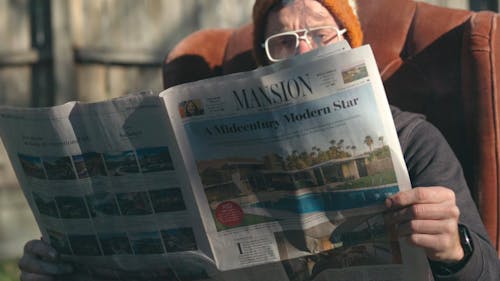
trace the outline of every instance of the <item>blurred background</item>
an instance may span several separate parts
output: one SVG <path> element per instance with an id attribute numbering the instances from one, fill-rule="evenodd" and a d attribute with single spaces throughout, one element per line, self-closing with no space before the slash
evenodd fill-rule
<path id="1" fill-rule="evenodd" d="M 185 36 L 199 29 L 212 28 L 237 27 L 249 22 L 254 0 L 0 0 L 0 105 L 27 106 L 35 107 L 57 105 L 71 100 L 96 101 L 112 98 L 142 89 L 150 89 L 158 93 L 163 89 L 161 79 L 161 63 L 168 52 Z M 28 240 L 41 237 L 36 224 L 19 187 L 0 139 L 0 281 L 18 280 L 17 261 L 21 254 L 24 243 Z M 499 0 L 425 0 L 429 3 L 460 9 L 498 11 Z"/>

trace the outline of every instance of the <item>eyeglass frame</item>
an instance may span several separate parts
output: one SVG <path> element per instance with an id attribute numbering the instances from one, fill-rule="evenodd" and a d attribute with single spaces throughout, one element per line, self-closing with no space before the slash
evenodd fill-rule
<path id="1" fill-rule="evenodd" d="M 262 48 L 264 48 L 268 59 L 272 62 L 277 62 L 285 60 L 289 58 L 289 57 L 281 59 L 274 59 L 271 55 L 269 49 L 269 40 L 275 38 L 279 36 L 288 35 L 293 35 L 297 38 L 296 42 L 295 51 L 299 46 L 301 40 L 306 41 L 308 45 L 312 47 L 309 39 L 307 36 L 308 32 L 319 29 L 326 28 L 330 28 L 334 29 L 337 33 L 337 37 L 340 37 L 348 31 L 345 28 L 341 29 L 332 25 L 328 25 L 326 26 L 321 26 L 317 27 L 300 29 L 289 31 L 274 34 L 266 38 L 266 40 L 261 45 Z M 303 34 L 301 35 L 298 34 L 303 32 Z"/>

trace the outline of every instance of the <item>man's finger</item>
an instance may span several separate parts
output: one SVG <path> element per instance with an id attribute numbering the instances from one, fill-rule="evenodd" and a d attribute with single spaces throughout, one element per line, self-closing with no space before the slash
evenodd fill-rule
<path id="1" fill-rule="evenodd" d="M 406 207 L 402 209 L 392 211 L 387 213 L 386 217 L 389 223 L 396 224 L 407 222 L 411 220 L 444 220 L 451 219 L 458 220 L 460 212 L 457 206 L 452 204 L 448 204 L 417 204 Z"/>
<path id="2" fill-rule="evenodd" d="M 412 234 L 407 236 L 407 238 L 410 242 L 416 246 L 424 248 L 430 250 L 438 251 L 441 248 L 442 242 L 441 236 L 437 235 L 425 234 Z"/>
<path id="3" fill-rule="evenodd" d="M 28 253 L 25 253 L 18 263 L 19 268 L 24 272 L 28 273 L 32 273 L 44 275 L 58 275 L 72 273 L 73 269 L 71 265 L 63 263 L 54 263 L 49 261 L 45 261 L 32 255 Z"/>
<path id="4" fill-rule="evenodd" d="M 386 199 L 386 205 L 388 208 L 395 209 L 404 207 L 415 204 L 429 204 L 447 202 L 455 203 L 455 196 L 454 192 L 450 189 L 443 187 L 417 187 L 410 190 L 400 192 Z"/>
<path id="5" fill-rule="evenodd" d="M 437 260 L 444 260 L 455 261 L 460 260 L 463 256 L 463 251 L 460 246 L 458 238 L 447 235 L 440 235 L 418 234 L 412 234 L 407 237 L 408 241 L 415 246 L 424 248 L 426 254 L 430 259 Z"/>
<path id="6" fill-rule="evenodd" d="M 398 225 L 398 236 L 408 236 L 412 234 L 421 234 L 438 235 L 442 234 L 455 235 L 458 231 L 458 226 L 455 220 L 450 220 L 438 221 L 432 220 L 415 220 Z"/>
<path id="7" fill-rule="evenodd" d="M 20 275 L 20 281 L 55 281 L 55 279 L 53 276 L 47 275 L 38 274 L 29 272 L 24 272 L 23 270 Z"/>
<path id="8" fill-rule="evenodd" d="M 52 247 L 47 243 L 40 240 L 31 240 L 25 244 L 24 251 L 25 253 L 38 256 L 47 260 L 55 261 L 58 257 L 58 252 Z"/>

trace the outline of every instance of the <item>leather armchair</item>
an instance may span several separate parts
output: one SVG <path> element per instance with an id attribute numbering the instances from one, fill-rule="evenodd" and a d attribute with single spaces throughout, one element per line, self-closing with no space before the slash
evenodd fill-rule
<path id="1" fill-rule="evenodd" d="M 358 0 L 358 10 L 365 36 L 365 44 L 370 44 L 374 52 L 390 103 L 408 111 L 423 113 L 443 133 L 462 164 L 470 190 L 494 245 L 500 253 L 500 102 L 500 74 L 497 69 L 500 65 L 500 33 L 498 29 L 500 18 L 496 13 L 486 11 L 476 12 L 446 8 L 409 0 Z M 195 32 L 179 43 L 168 55 L 163 66 L 163 79 L 165 88 L 178 84 L 220 75 L 249 70 L 256 67 L 252 54 L 252 25 L 248 25 L 233 29 L 214 29 Z"/>

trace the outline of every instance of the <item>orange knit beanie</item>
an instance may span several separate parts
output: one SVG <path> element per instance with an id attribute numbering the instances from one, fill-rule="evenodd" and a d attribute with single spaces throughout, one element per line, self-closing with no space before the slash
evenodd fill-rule
<path id="1" fill-rule="evenodd" d="M 359 20 L 348 0 L 316 0 L 319 2 L 330 12 L 341 28 L 346 28 L 347 32 L 345 36 L 352 48 L 361 46 L 363 40 L 363 34 Z M 278 5 L 283 5 L 283 0 L 256 0 L 253 9 L 253 21 L 254 27 L 253 48 L 255 59 L 259 65 L 263 65 L 268 64 L 264 49 L 261 46 L 265 39 L 265 30 L 267 17 L 271 9 L 279 7 Z"/>

